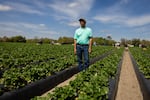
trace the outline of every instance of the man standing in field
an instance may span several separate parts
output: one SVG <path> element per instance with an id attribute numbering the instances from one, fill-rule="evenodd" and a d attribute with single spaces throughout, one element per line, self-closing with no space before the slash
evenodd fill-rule
<path id="1" fill-rule="evenodd" d="M 80 24 L 80 28 L 76 29 L 74 36 L 74 53 L 77 54 L 78 64 L 79 70 L 81 71 L 85 69 L 89 66 L 89 53 L 91 53 L 92 49 L 92 30 L 90 28 L 86 27 L 86 20 L 81 18 L 82 19 L 79 19 Z M 84 56 L 84 65 L 82 59 Z"/>

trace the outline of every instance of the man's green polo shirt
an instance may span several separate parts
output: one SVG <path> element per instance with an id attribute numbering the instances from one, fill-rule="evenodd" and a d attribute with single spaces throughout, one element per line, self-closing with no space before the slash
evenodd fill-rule
<path id="1" fill-rule="evenodd" d="M 74 36 L 74 39 L 78 41 L 76 42 L 79 44 L 89 44 L 89 41 L 92 36 L 92 30 L 91 29 L 87 27 L 83 28 L 79 27 L 81 28 L 76 29 Z"/>

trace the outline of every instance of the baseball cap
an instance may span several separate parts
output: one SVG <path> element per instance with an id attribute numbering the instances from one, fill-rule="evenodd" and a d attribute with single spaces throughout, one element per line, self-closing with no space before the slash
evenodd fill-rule
<path id="1" fill-rule="evenodd" d="M 86 20 L 82 18 L 80 18 L 79 21 L 82 21 L 86 23 Z"/>

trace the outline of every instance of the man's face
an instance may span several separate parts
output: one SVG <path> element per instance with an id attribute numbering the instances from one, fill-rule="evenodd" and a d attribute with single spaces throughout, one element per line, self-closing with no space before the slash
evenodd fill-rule
<path id="1" fill-rule="evenodd" d="M 80 21 L 80 23 L 81 27 L 85 27 L 86 23 L 84 21 Z"/>

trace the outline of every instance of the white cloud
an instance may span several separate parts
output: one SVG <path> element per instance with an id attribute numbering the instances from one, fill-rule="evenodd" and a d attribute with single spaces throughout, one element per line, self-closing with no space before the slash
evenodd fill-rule
<path id="1" fill-rule="evenodd" d="M 127 12 L 129 12 L 128 10 L 126 13 L 126 9 L 125 9 L 129 3 L 134 2 L 131 0 L 121 0 L 117 2 L 113 5 L 109 7 L 103 11 L 105 13 L 97 15 L 92 18 L 95 20 L 97 20 L 101 22 L 102 23 L 108 24 L 112 24 L 117 27 L 127 26 L 128 27 L 139 27 L 150 24 L 150 14 L 141 15 L 133 16 L 128 14 Z"/>
<path id="2" fill-rule="evenodd" d="M 49 3 L 49 8 L 50 8 L 54 11 L 53 15 L 50 16 L 52 16 L 57 20 L 59 20 L 60 22 L 61 23 L 62 23 L 61 20 L 62 22 L 63 20 L 63 24 L 65 24 L 69 26 L 78 27 L 79 25 L 78 18 L 82 17 L 85 18 L 84 16 L 86 16 L 86 15 L 89 11 L 93 5 L 94 1 L 95 0 L 74 0 L 68 1 L 57 0 L 53 1 L 50 5 Z"/>
<path id="3" fill-rule="evenodd" d="M 126 11 L 129 10 L 128 7 L 130 4 L 132 0 L 120 0 L 114 3 L 114 4 L 110 6 L 105 9 L 101 9 L 103 10 L 99 9 L 105 14 L 115 14 L 113 15 L 118 14 L 116 15 L 120 14 L 123 14 L 130 11 Z"/>
<path id="4" fill-rule="evenodd" d="M 13 9 L 9 6 L 7 5 L 4 5 L 0 4 L 0 11 L 9 11 Z"/>
<path id="5" fill-rule="evenodd" d="M 113 15 L 115 16 L 111 15 L 100 15 L 93 17 L 93 19 L 98 20 L 101 22 L 105 23 L 109 23 L 118 21 L 122 19 L 124 19 L 124 17 L 123 16 L 119 16 Z"/>
<path id="6" fill-rule="evenodd" d="M 44 27 L 46 25 L 44 24 L 38 24 L 42 27 Z"/>
<path id="7" fill-rule="evenodd" d="M 70 18 L 66 16 L 53 14 L 54 15 L 50 15 L 50 16 L 55 18 L 55 19 L 59 21 L 62 20 L 68 20 Z"/>
<path id="8" fill-rule="evenodd" d="M 141 26 L 145 25 L 150 24 L 150 15 L 144 15 L 142 16 L 130 18 L 127 19 L 127 21 L 124 21 L 127 25 L 132 26 Z"/>
<path id="9" fill-rule="evenodd" d="M 91 8 L 93 4 L 94 0 L 74 0 L 70 2 L 69 1 L 55 0 L 54 2 L 49 5 L 49 7 L 53 9 L 56 13 L 56 14 L 60 15 L 64 14 L 63 15 L 70 17 L 70 19 L 77 18 L 87 13 Z"/>
<path id="10" fill-rule="evenodd" d="M 150 24 L 150 15 L 146 15 L 133 17 L 129 17 L 121 15 L 99 15 L 92 18 L 96 20 L 97 20 L 103 23 L 110 23 L 122 25 L 125 25 L 129 27 L 143 26 L 144 25 Z"/>
<path id="11" fill-rule="evenodd" d="M 120 3 L 121 4 L 126 4 L 130 2 L 132 0 L 121 0 Z"/>
<path id="12" fill-rule="evenodd" d="M 56 38 L 56 37 L 58 34 L 57 32 L 50 29 L 44 24 L 37 24 L 27 23 L 19 22 L 15 23 L 11 22 L 1 22 L 0 25 L 0 36 L 8 36 L 21 35 L 25 36 L 29 38 L 29 37 L 32 38 L 36 36 L 41 37 L 43 37 Z"/>
<path id="13" fill-rule="evenodd" d="M 78 6 L 80 5 L 76 2 L 73 2 L 69 4 L 68 3 L 68 7 L 73 8 Z"/>
<path id="14" fill-rule="evenodd" d="M 68 23 L 69 26 L 78 27 L 80 26 L 78 21 L 76 21 Z"/>
<path id="15" fill-rule="evenodd" d="M 31 14 L 44 15 L 44 14 L 40 9 L 39 10 L 37 6 L 36 9 L 34 6 L 21 3 L 17 2 L 5 2 L 3 3 L 8 5 L 3 7 L 4 8 L 7 10 L 15 11 L 25 13 Z M 1 5 L 0 8 L 2 9 Z"/>

